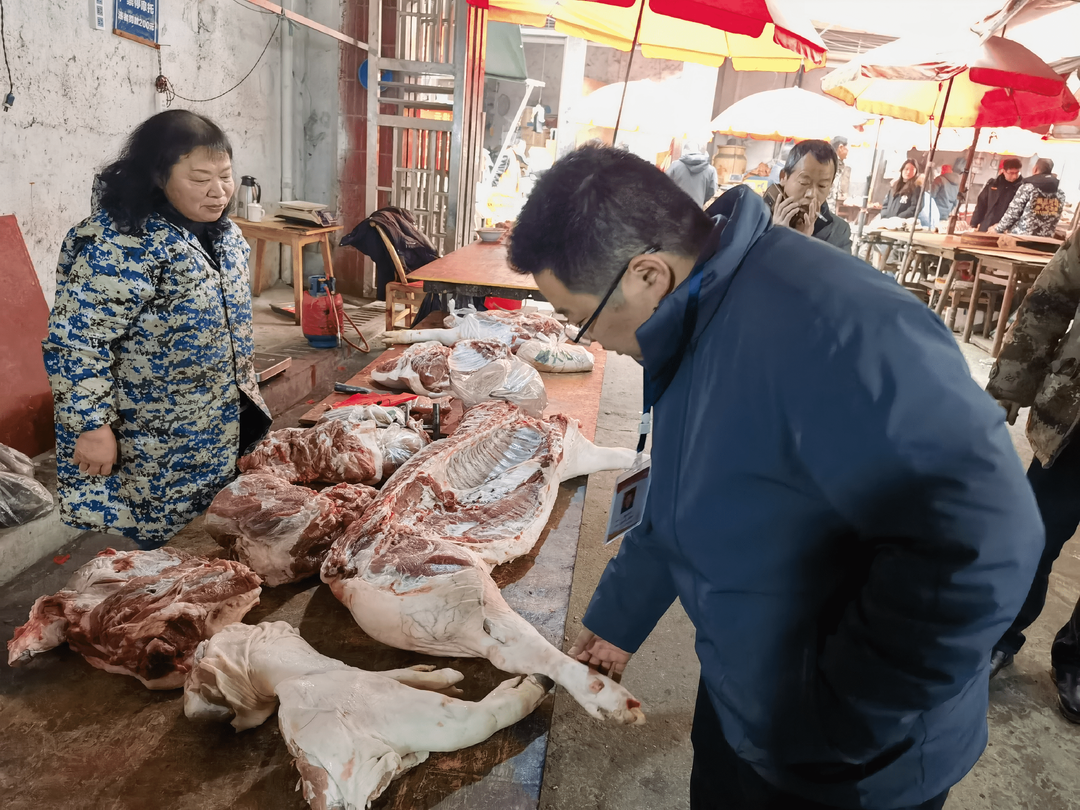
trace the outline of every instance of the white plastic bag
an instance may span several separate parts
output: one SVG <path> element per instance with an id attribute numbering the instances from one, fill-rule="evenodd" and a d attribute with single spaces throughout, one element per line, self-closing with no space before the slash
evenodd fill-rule
<path id="1" fill-rule="evenodd" d="M 54 504 L 51 494 L 44 486 L 31 477 L 8 471 L 0 471 L 0 527 L 4 528 L 21 525 L 49 514 L 52 510 Z"/>
<path id="2" fill-rule="evenodd" d="M 540 418 L 547 404 L 546 390 L 538 371 L 516 358 L 503 358 L 492 361 L 473 372 L 451 371 L 451 389 L 454 395 L 462 401 L 465 410 L 488 400 L 503 400 L 519 406 L 532 416 Z"/>
<path id="3" fill-rule="evenodd" d="M 340 420 L 350 424 L 363 421 L 375 421 L 379 427 L 385 427 L 393 424 L 406 425 L 406 419 L 404 411 L 397 407 L 387 407 L 379 405 L 352 405 L 339 408 L 332 408 L 319 417 L 318 422 Z"/>
<path id="4" fill-rule="evenodd" d="M 17 450 L 8 446 L 0 444 L 0 471 L 5 471 L 33 478 L 35 473 L 35 468 L 33 462 L 29 457 Z"/>
<path id="5" fill-rule="evenodd" d="M 410 424 L 406 426 L 392 424 L 377 431 L 376 440 L 383 451 L 384 481 L 428 443 L 428 438 L 421 424 L 411 419 Z"/>
<path id="6" fill-rule="evenodd" d="M 554 373 L 590 372 L 594 365 L 594 355 L 584 346 L 568 343 L 555 344 L 544 340 L 530 340 L 522 344 L 517 351 L 517 357 L 540 371 Z"/>

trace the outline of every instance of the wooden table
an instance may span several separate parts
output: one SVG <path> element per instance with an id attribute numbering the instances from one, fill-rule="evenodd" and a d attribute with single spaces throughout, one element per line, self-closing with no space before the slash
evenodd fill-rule
<path id="1" fill-rule="evenodd" d="M 512 270 L 509 266 L 505 238 L 495 243 L 474 242 L 409 273 L 409 281 L 423 281 L 425 292 L 454 295 L 460 297 L 480 297 L 493 296 L 518 300 L 526 299 L 545 300 L 535 284 L 531 275 L 523 275 Z"/>
<path id="2" fill-rule="evenodd" d="M 17 810 L 49 806 L 66 810 L 308 810 L 302 793 L 293 790 L 299 777 L 273 717 L 258 727 L 237 734 L 227 723 L 198 723 L 184 718 L 182 691 L 150 692 L 132 678 L 96 670 L 63 645 L 20 668 L 0 667 L 0 739 L 11 741 L 2 760 L 14 776 L 5 783 L 4 806 Z M 549 697 L 531 715 L 478 745 L 453 753 L 437 753 L 390 784 L 372 810 L 533 810 L 537 809 L 550 732 L 553 702 Z M 319 578 L 262 590 L 261 601 L 243 621 L 288 621 L 321 653 L 363 669 L 378 670 L 428 664 L 462 671 L 464 698 L 477 701 L 508 677 L 485 659 L 436 657 L 388 647 L 368 637 Z M 588 479 L 581 477 L 562 483 L 550 519 L 531 552 L 492 571 L 507 603 L 530 621 L 548 642 L 561 649 Z M 34 598 L 58 590 L 75 570 L 103 547 L 134 548 L 126 538 L 89 534 L 57 553 L 72 555 L 62 563 L 46 558 L 0 592 L 0 626 L 10 632 L 25 621 Z M 594 342 L 595 367 L 591 373 L 544 375 L 551 411 L 566 413 L 580 420 L 584 436 L 594 437 L 607 352 Z M 196 521 L 168 543 L 196 554 L 219 556 L 222 551 Z M 349 382 L 370 382 L 370 367 Z M 594 722 L 580 710 L 583 722 Z"/>
<path id="3" fill-rule="evenodd" d="M 1004 287 L 1003 297 L 991 354 L 994 358 L 998 357 L 1003 341 L 1012 302 L 1018 289 L 1029 287 L 1054 255 L 1035 251 L 1005 249 L 989 250 L 979 248 L 971 251 L 978 260 L 963 338 L 964 343 L 969 342 L 974 322 L 974 312 L 983 284 L 989 284 Z"/>
<path id="4" fill-rule="evenodd" d="M 255 241 L 255 265 L 252 281 L 253 296 L 259 296 L 266 286 L 264 259 L 266 242 L 275 242 L 290 246 L 293 264 L 293 284 L 295 311 L 295 323 L 300 324 L 302 297 L 304 284 L 302 247 L 307 244 L 320 243 L 326 276 L 333 276 L 329 234 L 344 230 L 344 226 L 312 227 L 291 224 L 278 220 L 268 220 L 256 223 L 236 216 L 233 220 L 241 230 L 245 238 Z"/>

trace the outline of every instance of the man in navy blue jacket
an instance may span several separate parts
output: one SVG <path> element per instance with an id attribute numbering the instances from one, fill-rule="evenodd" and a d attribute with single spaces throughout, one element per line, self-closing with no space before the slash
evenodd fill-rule
<path id="1" fill-rule="evenodd" d="M 643 524 L 628 535 L 600 581 L 571 654 L 617 675 L 677 596 L 695 626 L 701 677 L 693 735 L 695 750 L 690 803 L 693 808 L 869 808 L 942 808 L 948 790 L 973 766 L 985 746 L 990 650 L 1017 613 L 1032 579 L 1044 537 L 1036 505 L 995 403 L 974 383 L 947 327 L 908 292 L 848 254 L 787 228 L 773 228 L 764 202 L 745 186 L 726 193 L 712 220 L 650 164 L 622 151 L 586 147 L 559 161 L 538 183 L 512 231 L 511 263 L 533 276 L 548 301 L 607 348 L 635 357 L 646 369 L 646 399 L 655 406 L 651 485 Z"/>

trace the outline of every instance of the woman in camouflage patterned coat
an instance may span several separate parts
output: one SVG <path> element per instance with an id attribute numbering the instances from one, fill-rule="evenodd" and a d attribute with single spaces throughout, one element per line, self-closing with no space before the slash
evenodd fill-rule
<path id="1" fill-rule="evenodd" d="M 130 137 L 120 158 L 99 175 L 100 209 L 69 232 L 60 254 L 56 297 L 43 350 L 55 402 L 58 478 L 62 520 L 72 527 L 123 534 L 145 548 L 159 547 L 208 506 L 216 493 L 234 477 L 237 458 L 265 434 L 271 419 L 257 389 L 252 363 L 253 341 L 246 243 L 225 212 L 234 189 L 229 140 L 213 122 L 185 110 L 171 110 L 146 120 Z"/>

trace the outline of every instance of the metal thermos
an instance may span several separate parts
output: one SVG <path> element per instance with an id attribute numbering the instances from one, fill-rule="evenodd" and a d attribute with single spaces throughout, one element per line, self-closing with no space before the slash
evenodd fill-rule
<path id="1" fill-rule="evenodd" d="M 261 188 L 253 176 L 242 176 L 240 186 L 237 193 L 236 210 L 236 215 L 247 218 L 247 206 L 252 203 L 261 203 Z"/>

